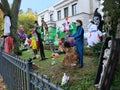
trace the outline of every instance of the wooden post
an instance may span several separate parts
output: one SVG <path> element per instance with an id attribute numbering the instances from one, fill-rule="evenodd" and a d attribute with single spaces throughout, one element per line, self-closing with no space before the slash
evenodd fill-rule
<path id="1" fill-rule="evenodd" d="M 116 38 L 120 38 L 120 19 L 119 17 L 118 22 L 116 34 Z M 118 62 L 120 66 L 120 46 L 119 48 L 119 61 Z"/>
<path id="2" fill-rule="evenodd" d="M 116 38 L 120 38 L 120 19 L 119 17 L 118 22 L 116 34 Z"/>

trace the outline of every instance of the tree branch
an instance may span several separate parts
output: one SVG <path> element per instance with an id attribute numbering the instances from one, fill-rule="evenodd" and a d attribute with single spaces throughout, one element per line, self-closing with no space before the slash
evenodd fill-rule
<path id="1" fill-rule="evenodd" d="M 5 11 L 2 4 L 0 2 L 0 8 L 4 13 Z"/>
<path id="2" fill-rule="evenodd" d="M 18 16 L 19 10 L 21 4 L 21 0 L 14 0 L 13 3 L 11 10 L 11 14 L 12 18 L 11 17 L 12 23 L 12 28 L 14 28 L 10 30 L 12 30 L 12 35 L 16 36 L 13 34 L 16 33 L 17 27 Z"/>
<path id="3" fill-rule="evenodd" d="M 21 0 L 14 0 L 13 3 L 12 7 L 12 11 L 15 11 L 18 15 L 20 7 L 21 3 Z"/>
<path id="4" fill-rule="evenodd" d="M 9 0 L 1 0 L 1 5 L 2 3 L 4 13 L 10 14 L 10 7 L 8 1 Z"/>

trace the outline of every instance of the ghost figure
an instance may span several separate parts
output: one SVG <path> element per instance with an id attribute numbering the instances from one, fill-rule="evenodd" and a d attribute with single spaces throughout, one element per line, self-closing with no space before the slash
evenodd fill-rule
<path id="1" fill-rule="evenodd" d="M 10 34 L 10 30 L 11 24 L 10 17 L 7 15 L 5 15 L 4 18 L 4 36 L 8 36 Z"/>
<path id="2" fill-rule="evenodd" d="M 89 34 L 88 32 L 87 37 L 88 47 L 91 46 L 93 46 L 99 42 L 100 42 L 100 37 L 102 36 L 102 32 L 97 29 L 97 25 L 96 25 L 91 22 L 90 23 L 88 26 Z"/>
<path id="3" fill-rule="evenodd" d="M 64 75 L 63 74 L 61 85 L 65 85 L 69 80 L 69 76 L 65 75 L 67 74 L 65 72 Z"/>

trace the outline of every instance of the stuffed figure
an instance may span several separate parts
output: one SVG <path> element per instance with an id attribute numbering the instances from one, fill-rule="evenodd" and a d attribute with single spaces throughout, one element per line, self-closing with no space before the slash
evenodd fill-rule
<path id="1" fill-rule="evenodd" d="M 63 66 L 72 67 L 74 64 L 74 67 L 77 63 L 77 60 L 79 56 L 77 56 L 79 55 L 75 52 L 74 47 L 71 47 L 69 42 L 65 42 L 64 44 L 65 52 L 66 53 L 63 60 L 62 59 Z"/>
<path id="2" fill-rule="evenodd" d="M 14 47 L 13 43 L 13 39 L 10 35 L 6 37 L 4 43 L 5 41 L 4 46 L 4 51 L 9 54 L 11 54 L 12 50 Z"/>
<path id="3" fill-rule="evenodd" d="M 58 43 L 59 47 L 58 48 L 59 53 L 64 53 L 63 42 L 64 44 L 64 39 L 62 37 L 61 39 Z"/>
<path id="4" fill-rule="evenodd" d="M 66 21 L 62 24 L 64 28 L 64 32 L 69 31 L 70 23 L 68 19 L 68 17 L 66 17 L 65 20 Z"/>
<path id="5" fill-rule="evenodd" d="M 37 53 L 37 46 L 35 37 L 34 36 L 32 37 L 31 46 L 35 56 Z"/>

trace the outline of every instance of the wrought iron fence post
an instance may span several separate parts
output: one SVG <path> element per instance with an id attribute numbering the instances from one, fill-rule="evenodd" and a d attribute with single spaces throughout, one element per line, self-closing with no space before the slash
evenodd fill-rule
<path id="1" fill-rule="evenodd" d="M 31 63 L 32 59 L 30 57 L 27 61 L 27 90 L 33 90 L 32 87 L 31 81 L 30 83 L 31 77 L 30 73 L 32 70 L 32 61 Z"/>

